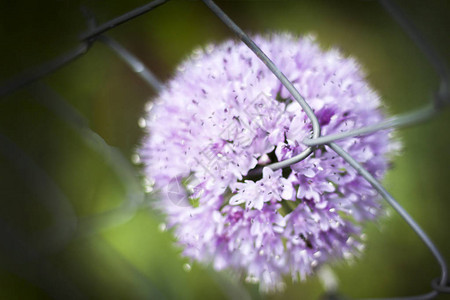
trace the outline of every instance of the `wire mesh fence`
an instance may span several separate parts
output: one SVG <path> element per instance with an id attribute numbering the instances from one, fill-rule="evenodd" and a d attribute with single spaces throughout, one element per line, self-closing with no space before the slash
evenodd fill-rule
<path id="1" fill-rule="evenodd" d="M 135 169 L 124 155 L 105 141 L 100 135 L 90 128 L 87 121 L 54 90 L 45 84 L 35 82 L 43 77 L 65 66 L 81 56 L 88 55 L 92 46 L 98 42 L 103 43 L 121 59 L 156 92 L 160 91 L 165 87 L 150 70 L 132 53 L 119 43 L 106 35 L 109 30 L 144 14 L 152 12 L 168 1 L 156 0 L 102 24 L 97 24 L 94 15 L 87 9 L 82 9 L 88 29 L 84 34 L 80 35 L 78 45 L 69 51 L 4 83 L 0 88 L 0 96 L 7 100 L 7 96 L 23 87 L 29 86 L 34 99 L 73 131 L 85 145 L 98 154 L 115 174 L 124 189 L 126 197 L 116 208 L 95 215 L 78 216 L 71 202 L 55 181 L 24 151 L 10 138 L 0 132 L 1 154 L 21 176 L 24 183 L 36 192 L 50 216 L 51 223 L 31 238 L 26 238 L 10 223 L 2 220 L 1 233 L 4 244 L 4 250 L 10 260 L 7 265 L 8 269 L 43 289 L 53 297 L 61 298 L 70 294 L 74 299 L 83 297 L 82 292 L 69 280 L 62 277 L 58 280 L 54 280 L 58 267 L 50 264 L 43 257 L 51 253 L 57 253 L 69 244 L 83 239 L 90 235 L 100 234 L 105 229 L 122 224 L 132 219 L 143 209 L 148 209 L 153 194 L 143 190 Z M 317 145 L 326 145 L 343 158 L 365 178 L 407 223 L 428 248 L 440 267 L 440 276 L 430 280 L 430 291 L 422 295 L 412 296 L 406 295 L 404 299 L 432 299 L 449 292 L 447 264 L 440 251 L 412 217 L 377 180 L 339 146 L 334 142 L 345 138 L 366 135 L 379 130 L 415 125 L 435 117 L 450 101 L 449 78 L 445 63 L 394 3 L 384 0 L 380 2 L 389 14 L 395 19 L 423 53 L 439 77 L 439 87 L 430 104 L 418 110 L 392 117 L 378 124 L 333 135 L 321 136 L 317 118 L 307 103 L 293 85 L 239 26 L 220 9 L 213 1 L 203 0 L 204 4 L 235 34 L 255 53 L 289 91 L 294 99 L 299 102 L 312 124 L 314 135 L 302 142 L 309 148 L 297 156 L 273 165 L 273 169 L 283 168 L 307 158 Z M 248 294 L 233 283 L 224 283 L 229 298 L 248 298 Z M 150 287 L 146 297 L 165 298 L 156 288 Z M 32 271 L 23 267 L 23 261 L 33 262 L 35 266 Z M 133 161 L 139 164 L 139 157 L 134 156 Z M 334 294 L 329 296 L 339 298 L 344 296 Z M 140 126 L 145 127 L 145 120 L 141 120 Z M 142 286 L 150 285 L 147 281 Z M 211 170 L 209 165 L 204 169 Z M 135 278 L 138 282 L 143 279 Z"/>

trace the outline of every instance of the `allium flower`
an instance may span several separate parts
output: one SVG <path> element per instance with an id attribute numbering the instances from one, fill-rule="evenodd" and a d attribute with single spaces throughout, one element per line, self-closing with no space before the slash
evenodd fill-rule
<path id="1" fill-rule="evenodd" d="M 380 204 L 376 191 L 342 159 L 326 146 L 317 147 L 309 157 L 283 170 L 274 171 L 266 165 L 292 157 L 306 149 L 301 140 L 311 135 L 312 126 L 303 110 L 266 66 L 241 42 L 227 41 L 218 46 L 209 45 L 204 50 L 199 49 L 179 67 L 177 72 L 154 102 L 154 108 L 146 115 L 148 133 L 142 143 L 139 153 L 145 165 L 145 174 L 160 196 L 154 205 L 166 214 L 168 226 L 172 227 L 185 256 L 204 263 L 212 263 L 215 269 L 233 269 L 253 282 L 259 282 L 262 290 L 273 290 L 282 286 L 282 276 L 289 273 L 294 280 L 303 279 L 323 263 L 356 254 L 361 247 L 360 232 L 361 221 L 373 219 L 379 214 Z M 266 37 L 255 36 L 254 40 L 292 82 L 313 109 L 319 120 L 323 135 L 336 133 L 376 123 L 382 120 L 379 97 L 367 84 L 355 59 L 343 57 L 337 50 L 322 51 L 312 37 L 298 38 L 285 34 Z M 389 137 L 387 130 L 363 137 L 349 138 L 336 142 L 379 179 L 385 174 L 389 162 L 387 156 L 398 144 Z M 249 170 L 262 169 L 261 176 L 249 176 Z"/>

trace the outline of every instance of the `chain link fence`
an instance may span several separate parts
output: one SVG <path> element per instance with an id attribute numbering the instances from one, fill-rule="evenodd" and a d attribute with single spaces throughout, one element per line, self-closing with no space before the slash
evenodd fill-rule
<path id="1" fill-rule="evenodd" d="M 167 0 L 156 0 L 102 24 L 97 24 L 94 15 L 86 8 L 82 9 L 89 29 L 79 37 L 79 45 L 71 50 L 35 68 L 28 70 L 16 77 L 3 83 L 0 88 L 0 101 L 5 101 L 9 95 L 24 87 L 29 87 L 34 99 L 58 118 L 60 122 L 72 129 L 86 146 L 99 154 L 121 183 L 126 195 L 123 202 L 115 208 L 97 215 L 78 216 L 71 202 L 62 189 L 28 154 L 9 137 L 0 132 L 0 153 L 16 170 L 27 187 L 34 191 L 51 217 L 51 223 L 30 239 L 24 238 L 10 222 L 0 219 L 0 232 L 3 243 L 2 249 L 8 256 L 7 269 L 38 286 L 56 298 L 63 298 L 69 294 L 74 298 L 83 298 L 82 294 L 74 284 L 57 276 L 58 268 L 41 258 L 46 255 L 58 253 L 69 244 L 89 236 L 98 234 L 108 228 L 126 223 L 132 219 L 143 209 L 148 209 L 152 195 L 151 190 L 144 191 L 134 168 L 126 157 L 118 150 L 110 145 L 97 133 L 90 128 L 86 119 L 73 108 L 53 89 L 38 80 L 72 62 L 83 55 L 89 55 L 89 51 L 95 43 L 103 43 L 121 59 L 156 92 L 160 91 L 164 86 L 150 70 L 138 58 L 119 43 L 106 35 L 108 31 L 128 21 L 150 12 L 165 4 Z M 440 276 L 430 280 L 431 290 L 426 294 L 405 297 L 400 299 L 432 299 L 450 292 L 447 265 L 439 250 L 414 219 L 372 175 L 334 142 L 348 137 L 361 136 L 383 129 L 402 127 L 419 124 L 436 116 L 450 102 L 449 77 L 444 62 L 397 6 L 390 1 L 384 0 L 379 1 L 384 8 L 409 36 L 426 57 L 440 79 L 438 88 L 430 104 L 418 110 L 391 117 L 378 124 L 333 135 L 320 136 L 320 129 L 315 114 L 292 84 L 240 27 L 211 0 L 203 0 L 204 4 L 261 59 L 292 95 L 299 102 L 313 124 L 314 133 L 312 137 L 302 142 L 310 148 L 296 157 L 280 163 L 279 167 L 284 167 L 304 159 L 311 153 L 311 149 L 319 145 L 326 145 L 343 158 L 365 178 L 407 223 L 429 249 L 440 268 Z M 154 298 L 165 298 L 154 288 L 147 294 Z M 31 262 L 37 266 L 32 272 L 24 267 L 24 262 Z M 242 291 L 227 295 L 232 298 L 249 296 Z M 343 295 L 331 294 L 326 299 L 345 299 Z M 239 290 L 236 286 L 229 282 L 224 284 L 229 288 Z M 134 156 L 131 161 L 139 164 L 139 156 Z M 213 165 L 204 166 L 206 171 L 213 170 Z M 141 119 L 138 126 L 145 127 L 145 120 Z M 212 165 L 218 162 L 210 160 Z"/>

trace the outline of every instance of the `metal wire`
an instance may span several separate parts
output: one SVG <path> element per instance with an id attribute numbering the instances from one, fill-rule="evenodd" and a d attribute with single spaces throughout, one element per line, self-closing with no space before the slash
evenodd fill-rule
<path id="1" fill-rule="evenodd" d="M 212 0 L 203 0 L 204 3 L 243 41 L 272 72 L 288 90 L 296 101 L 298 102 L 312 123 L 313 131 L 312 137 L 317 139 L 320 135 L 320 125 L 316 116 L 309 105 L 289 80 L 256 44 L 250 39 L 248 35 L 243 32 Z M 301 153 L 291 158 L 275 163 L 266 166 L 275 170 L 287 167 L 304 159 L 312 153 L 312 148 L 309 147 Z"/>
<path id="2" fill-rule="evenodd" d="M 84 42 L 79 46 L 78 46 L 73 50 L 71 50 L 54 59 L 44 63 L 41 65 L 30 69 L 23 72 L 22 74 L 3 83 L 0 88 L 0 99 L 21 88 L 41 78 L 54 72 L 60 68 L 80 57 L 88 51 L 90 44 Z"/>
<path id="3" fill-rule="evenodd" d="M 70 106 L 54 91 L 48 87 L 42 84 L 38 84 L 32 88 L 35 94 L 39 96 L 36 100 L 59 117 L 62 122 L 70 126 L 82 139 L 84 143 L 96 152 L 100 154 L 113 171 L 117 174 L 126 191 L 126 195 L 125 200 L 122 205 L 117 208 L 98 215 L 81 218 L 78 222 L 77 226 L 76 237 L 83 237 L 94 234 L 111 227 L 120 225 L 132 219 L 140 208 L 146 206 L 145 196 L 138 179 L 129 161 L 116 149 L 107 144 L 102 137 L 89 128 L 88 124 L 84 117 L 78 113 L 75 109 Z"/>
<path id="4" fill-rule="evenodd" d="M 445 286 L 447 279 L 447 266 L 443 257 L 435 245 L 423 230 L 406 211 L 369 172 L 338 145 L 332 142 L 327 145 L 344 159 L 376 189 L 380 194 L 397 212 L 408 224 L 422 240 L 436 259 L 441 269 L 441 279 L 440 281 L 441 285 Z M 432 299 L 427 297 L 431 294 L 426 294 L 428 295 L 412 297 L 412 299 Z M 437 295 L 437 291 L 432 292 L 433 297 Z M 384 298 L 387 299 L 397 299 L 395 298 Z"/>
<path id="5" fill-rule="evenodd" d="M 104 23 L 94 28 L 89 28 L 88 32 L 80 36 L 80 45 L 56 58 L 33 68 L 27 70 L 15 77 L 5 82 L 0 85 L 0 99 L 21 88 L 43 77 L 52 73 L 86 53 L 99 35 L 117 26 L 146 13 L 163 4 L 169 0 L 155 0 L 143 6 L 142 6 Z"/>
<path id="6" fill-rule="evenodd" d="M 425 295 L 409 297 L 403 299 L 431 299 L 438 295 L 444 289 L 447 282 L 447 266 L 443 257 L 435 245 L 423 230 L 406 211 L 384 188 L 369 172 L 339 146 L 332 141 L 338 138 L 342 138 L 350 136 L 366 134 L 378 130 L 400 125 L 414 124 L 429 117 L 435 112 L 434 108 L 426 108 L 414 113 L 388 120 L 380 124 L 353 131 L 345 136 L 334 135 L 333 137 L 323 137 L 320 144 L 326 144 L 344 159 L 368 181 L 399 214 L 422 240 L 426 245 L 439 263 L 441 271 L 440 285 L 444 288 L 441 290 L 435 290 Z M 303 108 L 314 125 L 318 120 L 304 99 L 300 99 L 296 98 L 296 91 L 287 79 L 273 64 L 270 60 L 259 48 L 212 0 L 202 0 L 232 31 L 238 35 L 241 39 L 269 68 L 280 80 L 287 88 L 291 86 L 290 92 Z M 382 0 L 383 4 L 395 19 L 399 18 L 402 25 L 413 33 L 413 40 L 418 43 L 425 43 L 416 30 L 410 27 L 404 16 L 399 17 L 399 9 L 390 2 Z M 442 61 L 432 52 L 431 48 L 424 47 L 422 49 L 432 61 L 437 65 L 444 65 Z M 446 82 L 446 73 L 442 72 L 440 66 L 437 70 L 442 82 Z M 320 129 L 314 132 L 313 139 L 318 139 L 320 135 Z M 287 161 L 283 161 L 283 168 L 296 162 Z M 443 103 L 437 101 L 435 107 L 442 107 Z M 312 116 L 307 111 L 308 107 Z"/>
<path id="7" fill-rule="evenodd" d="M 163 85 L 149 69 L 136 57 L 121 45 L 117 42 L 111 38 L 104 35 L 98 37 L 98 41 L 102 42 L 108 46 L 126 62 L 129 67 L 135 72 L 152 88 L 157 92 L 159 92 L 163 89 Z"/>
<path id="8" fill-rule="evenodd" d="M 147 4 L 137 8 L 111 20 L 100 25 L 94 29 L 90 30 L 86 33 L 80 36 L 80 41 L 92 41 L 102 34 L 111 29 L 115 27 L 133 19 L 146 13 L 163 4 L 169 0 L 155 0 Z"/>
<path id="9" fill-rule="evenodd" d="M 331 142 L 347 138 L 349 137 L 362 136 L 381 130 L 392 128 L 400 128 L 408 126 L 415 125 L 428 120 L 439 112 L 434 105 L 429 105 L 416 111 L 407 113 L 400 115 L 391 117 L 379 123 L 345 132 L 323 136 L 313 139 L 304 139 L 303 142 L 305 145 L 312 146 L 327 144 Z"/>
<path id="10" fill-rule="evenodd" d="M 313 130 L 311 138 L 307 138 L 303 142 L 308 148 L 296 157 L 270 165 L 272 169 L 284 168 L 306 158 L 317 145 L 326 145 L 343 158 L 374 187 L 408 224 L 425 244 L 438 262 L 441 270 L 441 277 L 431 281 L 432 290 L 428 294 L 388 299 L 432 299 L 442 293 L 449 293 L 448 272 L 446 262 L 436 246 L 410 215 L 369 172 L 333 141 L 350 137 L 366 135 L 384 129 L 414 125 L 427 120 L 436 115 L 450 100 L 448 71 L 440 57 L 395 4 L 387 0 L 379 0 L 383 6 L 399 24 L 426 56 L 440 78 L 440 86 L 431 104 L 413 112 L 389 118 L 377 124 L 333 135 L 320 136 L 320 126 L 316 116 L 306 101 L 287 78 L 253 41 L 211 0 L 202 0 L 266 65 L 287 89 L 295 100 L 299 103 L 311 122 Z M 56 227 L 50 230 L 58 230 L 62 235 L 52 233 L 45 236 L 53 236 L 56 240 L 51 243 L 44 238 L 38 239 L 50 249 L 39 249 L 32 255 L 22 249 L 25 242 L 12 239 L 10 246 L 18 250 L 13 255 L 36 257 L 49 250 L 56 251 L 65 245 L 72 238 L 93 234 L 104 228 L 121 224 L 133 218 L 139 209 L 146 206 L 143 193 L 138 182 L 134 171 L 127 160 L 118 150 L 111 147 L 96 133 L 89 128 L 85 119 L 66 103 L 51 89 L 43 85 L 35 85 L 34 90 L 41 96 L 37 100 L 57 115 L 80 135 L 85 143 L 101 154 L 110 166 L 117 174 L 127 189 L 127 200 L 118 208 L 100 215 L 78 220 L 73 212 L 69 201 L 53 182 L 24 152 L 5 136 L 0 133 L 1 154 L 17 165 L 18 169 L 28 168 L 30 172 L 38 174 L 33 178 L 41 178 L 40 186 L 47 186 L 57 197 L 49 197 L 53 200 L 63 199 L 57 203 L 48 203 L 47 208 L 54 213 Z M 26 71 L 20 75 L 4 83 L 0 88 L 0 98 L 55 71 L 86 53 L 96 40 L 102 42 L 116 53 L 151 87 L 156 91 L 162 91 L 163 85 L 141 61 L 117 42 L 104 35 L 106 31 L 137 17 L 167 2 L 167 0 L 155 0 L 98 26 L 91 18 L 89 30 L 80 36 L 80 44 L 72 50 L 35 68 Z M 77 294 L 73 287 L 67 286 L 65 292 L 53 291 L 48 287 L 48 283 L 20 271 L 22 276 L 52 292 L 57 297 L 72 289 Z M 14 235 L 13 230 L 6 231 L 7 226 L 0 226 L 2 236 Z M 65 223 L 60 227 L 58 225 L 63 218 Z M 157 290 L 151 293 L 160 294 Z M 16 265 L 13 270 L 18 270 Z"/>

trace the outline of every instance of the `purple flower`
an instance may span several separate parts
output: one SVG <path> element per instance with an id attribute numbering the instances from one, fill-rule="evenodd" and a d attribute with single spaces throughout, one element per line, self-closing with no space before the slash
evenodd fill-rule
<path id="1" fill-rule="evenodd" d="M 177 72 L 154 102 L 153 108 L 146 117 L 148 133 L 142 143 L 139 153 L 145 166 L 145 174 L 159 195 L 155 206 L 166 214 L 168 226 L 172 227 L 185 256 L 206 263 L 211 263 L 217 271 L 229 267 L 253 282 L 260 282 L 261 290 L 273 290 L 282 287 L 283 275 L 290 274 L 294 280 L 303 279 L 322 264 L 334 259 L 357 254 L 362 244 L 360 238 L 361 222 L 375 218 L 379 214 L 380 205 L 377 193 L 340 157 L 325 146 L 317 147 L 309 157 L 283 170 L 273 171 L 266 165 L 295 156 L 305 150 L 302 140 L 310 136 L 312 127 L 305 113 L 276 78 L 243 43 L 228 40 L 220 45 L 199 49 L 179 67 Z M 315 112 L 322 127 L 322 135 L 341 132 L 379 122 L 383 119 L 378 95 L 368 86 L 358 65 L 353 59 L 344 57 L 336 50 L 322 51 L 311 37 L 297 38 L 284 34 L 267 37 L 256 36 L 255 41 L 293 83 Z M 389 131 L 381 131 L 368 136 L 349 138 L 336 142 L 378 178 L 382 178 L 388 167 L 388 155 L 400 145 L 389 137 Z M 250 175 L 254 169 L 262 169 L 262 177 Z"/>
<path id="2" fill-rule="evenodd" d="M 236 194 L 230 198 L 229 203 L 231 205 L 236 205 L 245 204 L 246 210 L 254 208 L 258 210 L 261 210 L 266 202 L 275 203 L 279 202 L 283 198 L 287 200 L 291 200 L 294 193 L 293 185 L 287 179 L 283 178 L 281 170 L 275 172 L 266 166 L 263 170 L 263 178 L 255 182 L 251 180 L 245 180 L 245 182 L 237 182 L 231 186 Z"/>

